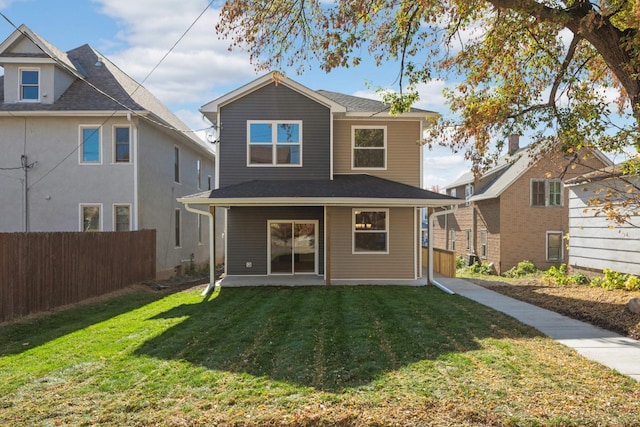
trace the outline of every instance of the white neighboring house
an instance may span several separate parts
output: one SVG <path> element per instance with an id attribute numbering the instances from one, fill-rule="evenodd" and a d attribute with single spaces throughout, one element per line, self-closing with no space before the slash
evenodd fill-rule
<path id="1" fill-rule="evenodd" d="M 0 232 L 45 231 L 122 231 L 148 229 L 156 229 L 157 277 L 166 277 L 193 258 L 195 263 L 209 262 L 208 220 L 185 210 L 175 198 L 214 188 L 215 155 L 211 147 L 200 139 L 155 97 L 106 58 L 86 44 L 67 52 L 63 52 L 23 25 L 0 44 L 0 65 L 5 69 L 0 81 Z"/>
<path id="2" fill-rule="evenodd" d="M 569 190 L 569 264 L 573 272 L 594 273 L 600 274 L 605 268 L 622 273 L 640 275 L 640 215 L 636 214 L 639 206 L 620 208 L 631 215 L 628 224 L 615 225 L 603 215 L 596 216 L 594 210 L 588 206 L 589 200 L 595 197 L 605 198 L 607 192 L 614 194 L 612 199 L 620 204 L 629 189 L 635 186 L 635 192 L 640 186 L 640 176 L 621 176 L 619 165 L 606 168 L 574 178 L 565 182 Z"/>

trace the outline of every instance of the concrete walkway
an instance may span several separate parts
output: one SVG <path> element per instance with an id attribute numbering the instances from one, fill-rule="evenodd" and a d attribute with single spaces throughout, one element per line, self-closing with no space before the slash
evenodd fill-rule
<path id="1" fill-rule="evenodd" d="M 458 294 L 501 312 L 505 313 L 528 325 L 533 327 L 561 343 L 574 349 L 583 356 L 640 381 L 640 342 L 591 325 L 527 303 L 519 301 L 474 284 L 466 280 L 439 276 L 434 279 Z"/>

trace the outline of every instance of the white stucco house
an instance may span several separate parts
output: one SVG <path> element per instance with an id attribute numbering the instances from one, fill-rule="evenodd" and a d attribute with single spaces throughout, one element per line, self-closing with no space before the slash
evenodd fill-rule
<path id="1" fill-rule="evenodd" d="M 45 231 L 123 231 L 145 229 L 156 229 L 156 260 L 158 276 L 168 276 L 191 259 L 196 263 L 209 262 L 208 225 L 199 215 L 188 212 L 175 200 L 180 196 L 213 189 L 215 176 L 215 155 L 210 145 L 201 140 L 176 116 L 146 89 L 128 76 L 107 58 L 86 44 L 66 52 L 56 48 L 23 24 L 0 44 L 0 66 L 5 70 L 0 82 L 0 232 Z"/>
<path id="2" fill-rule="evenodd" d="M 625 206 L 624 201 L 637 193 L 640 183 L 640 176 L 622 176 L 619 166 L 615 165 L 565 181 L 565 185 L 569 191 L 569 264 L 573 272 L 578 272 L 600 274 L 606 268 L 620 273 L 640 275 L 640 219 L 637 203 L 630 203 Z M 629 216 L 623 224 L 614 223 L 604 215 L 600 214 L 589 205 L 589 201 L 595 198 L 611 201 L 615 207 Z"/>

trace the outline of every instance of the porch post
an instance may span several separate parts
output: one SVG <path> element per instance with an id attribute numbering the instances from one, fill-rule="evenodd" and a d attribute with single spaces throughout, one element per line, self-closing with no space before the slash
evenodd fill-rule
<path id="1" fill-rule="evenodd" d="M 325 220 L 324 224 L 325 246 L 325 258 L 324 262 L 325 276 L 325 285 L 331 285 L 331 230 L 330 226 L 331 222 L 330 207 L 325 205 Z"/>

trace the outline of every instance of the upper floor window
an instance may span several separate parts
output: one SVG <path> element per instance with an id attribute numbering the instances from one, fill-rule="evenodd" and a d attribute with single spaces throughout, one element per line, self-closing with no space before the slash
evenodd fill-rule
<path id="1" fill-rule="evenodd" d="M 196 170 L 197 188 L 200 189 L 201 189 L 202 183 L 202 166 L 201 161 L 199 158 L 196 162 Z"/>
<path id="2" fill-rule="evenodd" d="M 180 151 L 179 147 L 175 146 L 174 147 L 174 182 L 179 183 L 180 181 Z"/>
<path id="3" fill-rule="evenodd" d="M 354 126 L 352 129 L 352 147 L 353 151 L 352 158 L 352 169 L 386 169 L 386 127 L 382 126 L 370 126 L 358 127 Z"/>
<path id="4" fill-rule="evenodd" d="M 40 98 L 40 92 L 39 88 L 40 84 L 39 79 L 40 71 L 37 69 L 20 69 L 19 73 L 20 83 L 20 100 L 27 101 L 38 101 Z"/>
<path id="5" fill-rule="evenodd" d="M 473 184 L 467 184 L 465 187 L 465 206 L 469 206 L 470 204 L 470 199 L 473 195 L 474 193 L 474 189 Z"/>
<path id="6" fill-rule="evenodd" d="M 115 152 L 114 155 L 114 159 L 116 163 L 130 163 L 130 127 L 114 127 L 114 148 Z"/>
<path id="7" fill-rule="evenodd" d="M 457 193 L 456 188 L 451 188 L 449 191 L 449 195 L 454 198 L 457 197 Z"/>
<path id="8" fill-rule="evenodd" d="M 248 137 L 247 164 L 251 166 L 301 166 L 302 162 L 302 121 L 251 121 L 247 123 L 248 129 Z"/>
<path id="9" fill-rule="evenodd" d="M 388 253 L 388 210 L 367 210 L 353 209 L 353 253 Z"/>
<path id="10" fill-rule="evenodd" d="M 100 126 L 80 126 L 80 163 L 94 163 L 98 164 L 101 163 L 101 133 Z"/>
<path id="11" fill-rule="evenodd" d="M 535 179 L 531 181 L 531 206 L 537 207 L 554 206 L 563 206 L 563 190 L 561 181 L 557 179 L 550 180 L 540 179 Z"/>

